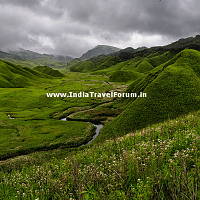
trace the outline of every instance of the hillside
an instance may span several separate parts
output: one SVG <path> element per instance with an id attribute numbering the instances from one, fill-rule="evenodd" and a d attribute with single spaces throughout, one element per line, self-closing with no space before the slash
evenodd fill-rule
<path id="1" fill-rule="evenodd" d="M 94 48 L 90 50 L 89 50 L 85 53 L 78 59 L 83 60 L 87 60 L 95 56 L 97 56 L 103 54 L 108 54 L 119 51 L 120 49 L 118 48 L 106 45 L 99 45 Z"/>
<path id="2" fill-rule="evenodd" d="M 38 67 L 34 67 L 33 69 L 48 75 L 50 76 L 57 77 L 64 77 L 65 75 L 60 72 L 61 71 L 55 70 L 47 66 L 36 66 Z"/>
<path id="3" fill-rule="evenodd" d="M 6 61 L 0 60 L 0 88 L 21 88 L 27 86 L 32 85 L 38 82 L 42 78 L 49 78 L 48 76 L 42 73 L 36 71 L 29 68 L 23 68 L 20 66 L 15 65 Z"/>
<path id="4" fill-rule="evenodd" d="M 153 70 L 144 77 L 138 79 L 130 85 L 126 92 L 133 92 L 139 94 L 140 91 L 147 94 L 147 98 L 134 98 L 124 99 L 125 103 L 129 102 L 129 105 L 124 112 L 117 117 L 112 121 L 104 126 L 101 136 L 108 135 L 124 134 L 134 130 L 142 128 L 148 125 L 163 121 L 169 118 L 174 118 L 182 114 L 183 114 L 200 109 L 200 52 L 193 50 L 187 50 L 183 51 L 179 53 L 170 60 L 165 63 L 160 65 Z"/>
<path id="5" fill-rule="evenodd" d="M 22 58 L 23 59 L 31 60 L 42 59 L 57 61 L 61 61 L 65 63 L 66 63 L 72 60 L 73 58 L 69 56 L 64 56 L 66 57 L 59 55 L 43 54 L 42 54 L 28 50 L 22 49 L 22 48 L 18 51 L 9 51 L 10 54 L 18 56 Z"/>

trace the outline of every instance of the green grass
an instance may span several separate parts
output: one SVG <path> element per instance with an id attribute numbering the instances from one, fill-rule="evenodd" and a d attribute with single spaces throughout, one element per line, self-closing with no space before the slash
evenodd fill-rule
<path id="1" fill-rule="evenodd" d="M 120 70 L 115 72 L 110 76 L 109 81 L 112 82 L 124 82 L 133 81 L 143 76 L 143 74 L 138 72 L 130 71 L 127 70 L 127 71 Z"/>
<path id="2" fill-rule="evenodd" d="M 90 146 L 89 148 L 83 147 L 78 150 L 68 154 L 61 159 L 54 158 L 40 165 L 35 165 L 40 157 L 35 160 L 24 156 L 24 164 L 16 160 L 16 164 L 7 161 L 7 167 L 2 165 L 3 169 L 0 175 L 0 198 L 5 200 L 24 199 L 97 199 L 137 199 L 141 200 L 146 199 L 198 199 L 200 196 L 198 189 L 199 182 L 200 166 L 199 160 L 200 156 L 199 152 L 200 148 L 200 128 L 199 123 L 200 111 L 168 121 L 162 124 L 157 124 L 153 126 L 142 129 L 123 137 L 117 137 L 113 140 L 110 140 L 103 143 Z"/>

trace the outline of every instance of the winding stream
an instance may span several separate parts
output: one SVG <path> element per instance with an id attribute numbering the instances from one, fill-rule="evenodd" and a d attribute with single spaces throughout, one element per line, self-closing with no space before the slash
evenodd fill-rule
<path id="1" fill-rule="evenodd" d="M 100 123 L 101 124 L 95 124 L 91 122 L 86 122 L 88 123 L 92 123 L 94 127 L 95 125 L 96 129 L 95 132 L 96 132 L 94 136 L 93 134 L 93 138 L 85 144 L 80 145 L 83 146 L 90 144 L 91 143 L 92 143 L 93 140 L 98 136 L 100 131 L 103 127 L 104 125 Z M 68 120 L 66 118 L 63 118 L 59 120 L 66 121 Z"/>
<path id="2" fill-rule="evenodd" d="M 99 134 L 100 130 L 102 129 L 104 125 L 100 123 L 101 124 L 95 124 L 91 122 L 86 122 L 88 123 L 92 123 L 94 127 L 95 125 L 96 129 L 95 132 L 96 132 L 94 136 L 93 134 L 93 138 L 85 144 L 80 145 L 82 146 L 87 145 L 91 143 Z M 68 120 L 66 118 L 63 118 L 59 120 L 66 121 Z M 9 115 L 7 115 L 9 119 L 15 119 L 13 118 L 8 114 Z"/>

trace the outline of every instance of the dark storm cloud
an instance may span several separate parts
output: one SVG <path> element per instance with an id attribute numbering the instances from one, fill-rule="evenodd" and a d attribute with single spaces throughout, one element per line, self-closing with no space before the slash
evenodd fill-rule
<path id="1" fill-rule="evenodd" d="M 200 0 L 160 0 L 132 0 L 74 0 L 8 0 L 1 0 L 0 9 L 1 7 L 0 20 L 1 25 L 0 34 L 0 49 L 7 49 L 20 47 L 46 53 L 52 53 L 72 56 L 77 57 L 89 49 L 99 44 L 104 44 L 111 45 L 123 48 L 130 46 L 136 47 L 141 46 L 153 46 L 166 44 L 182 37 L 194 36 L 200 33 L 200 8 Z"/>

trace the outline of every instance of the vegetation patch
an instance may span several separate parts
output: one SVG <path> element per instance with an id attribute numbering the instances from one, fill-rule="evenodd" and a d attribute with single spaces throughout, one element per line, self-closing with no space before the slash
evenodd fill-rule
<path id="1" fill-rule="evenodd" d="M 50 76 L 57 77 L 64 77 L 65 75 L 60 72 L 61 71 L 55 70 L 47 66 L 36 66 L 38 67 L 34 67 L 33 69 L 41 72 L 46 74 Z"/>
<path id="2" fill-rule="evenodd" d="M 123 113 L 116 118 L 114 120 L 103 127 L 101 135 L 105 134 L 106 135 L 124 134 L 136 129 L 141 128 L 154 123 L 163 121 L 169 118 L 174 118 L 182 114 L 187 113 L 191 111 L 200 109 L 200 86 L 199 73 L 198 69 L 200 68 L 198 61 L 200 57 L 200 53 L 194 50 L 185 50 L 178 54 L 164 65 L 161 70 L 157 70 L 157 72 L 150 73 L 144 78 L 134 82 L 132 87 L 135 91 L 132 90 L 131 92 L 137 92 L 141 91 L 147 94 L 147 98 L 135 98 L 129 101 L 132 101 Z"/>
<path id="3" fill-rule="evenodd" d="M 120 70 L 115 72 L 110 76 L 109 81 L 114 82 L 127 82 L 131 80 L 132 80 L 132 81 L 137 79 L 143 76 L 144 75 L 138 72 L 128 71 L 124 71 Z"/>

